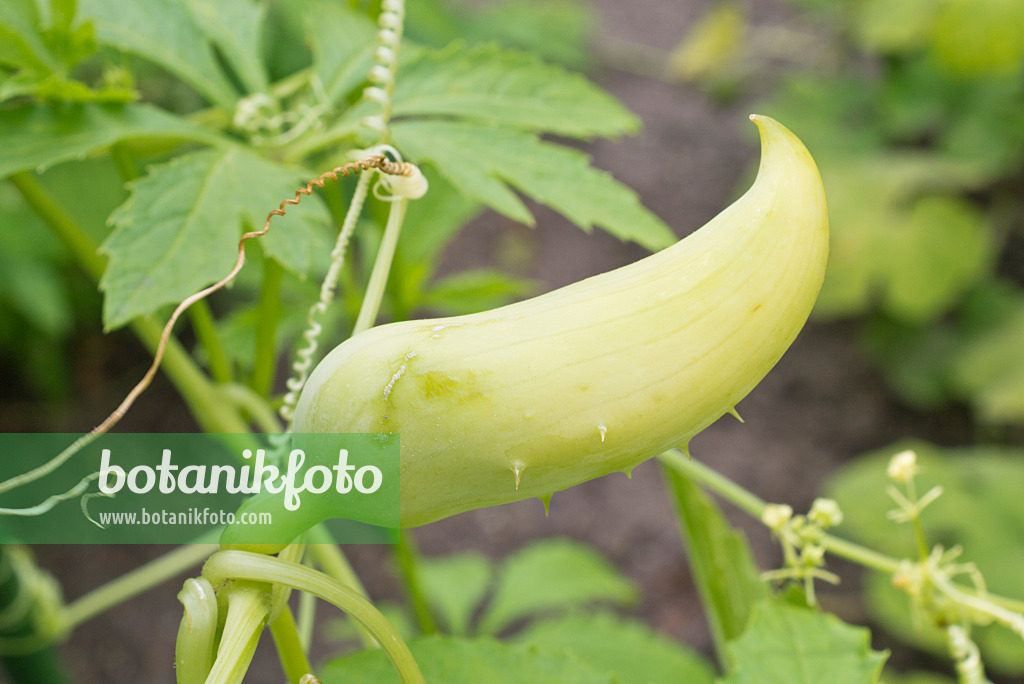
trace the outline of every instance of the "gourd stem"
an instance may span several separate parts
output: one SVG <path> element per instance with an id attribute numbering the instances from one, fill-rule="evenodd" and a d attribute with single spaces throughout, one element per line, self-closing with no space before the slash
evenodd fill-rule
<path id="1" fill-rule="evenodd" d="M 667 466 L 711 490 L 759 520 L 766 504 L 759 497 L 699 462 L 688 458 L 678 451 L 672 450 L 659 455 L 659 459 Z M 894 557 L 881 553 L 831 534 L 825 534 L 822 543 L 829 552 L 861 565 L 892 575 L 899 570 L 901 561 Z M 957 590 L 968 595 L 985 599 L 1008 610 L 1024 614 L 1024 601 L 980 591 L 973 587 L 956 585 Z"/>
<path id="2" fill-rule="evenodd" d="M 438 630 L 421 585 L 418 569 L 419 555 L 415 540 L 410 531 L 401 529 L 398 542 L 394 549 L 400 572 L 409 599 L 421 631 L 425 635 L 435 634 Z"/>
<path id="3" fill-rule="evenodd" d="M 117 578 L 84 595 L 67 606 L 64 612 L 64 620 L 69 630 L 114 606 L 127 601 L 144 592 L 180 574 L 187 569 L 199 564 L 217 550 L 219 546 L 215 544 L 196 543 L 179 547 L 163 556 Z"/>
<path id="4" fill-rule="evenodd" d="M 732 481 L 698 461 L 694 460 L 677 450 L 671 450 L 663 453 L 658 457 L 661 462 L 692 480 L 704 485 L 752 516 L 760 519 L 767 504 L 764 500 Z"/>
<path id="5" fill-rule="evenodd" d="M 271 393 L 276 367 L 276 333 L 281 314 L 281 302 L 280 291 L 284 270 L 276 260 L 264 257 L 263 262 L 263 276 L 257 312 L 256 347 L 254 366 L 248 385 L 260 396 L 266 397 Z"/>
<path id="6" fill-rule="evenodd" d="M 335 605 L 367 628 L 381 646 L 400 675 L 403 684 L 425 684 L 422 674 L 407 646 L 395 629 L 369 601 L 353 589 L 324 574 L 303 565 L 256 553 L 231 550 L 219 552 L 209 559 L 204 567 L 203 574 L 215 585 L 227 580 L 246 580 L 283 584 L 315 595 Z"/>
<path id="7" fill-rule="evenodd" d="M 309 533 L 309 550 L 320 569 L 334 579 L 352 588 L 364 597 L 368 596 L 364 587 L 342 551 L 323 524 L 314 527 Z M 366 648 L 378 648 L 379 644 L 370 632 L 362 625 L 357 622 L 356 629 L 362 642 Z"/>
<path id="8" fill-rule="evenodd" d="M 232 382 L 232 373 L 231 366 L 215 325 L 211 309 L 206 301 L 197 301 L 188 310 L 189 318 L 198 341 L 206 353 L 208 366 L 210 374 L 214 381 L 221 384 Z"/>
<path id="9" fill-rule="evenodd" d="M 269 629 L 277 649 L 282 667 L 289 682 L 298 682 L 304 674 L 312 673 L 312 667 L 307 657 L 295 623 L 293 615 L 289 607 L 285 606 L 279 615 L 269 623 Z"/>
<path id="10" fill-rule="evenodd" d="M 353 336 L 368 329 L 374 325 L 385 290 L 400 232 L 408 204 L 408 199 L 402 198 L 392 203 L 384 233 L 376 258 L 361 308 L 352 332 Z"/>

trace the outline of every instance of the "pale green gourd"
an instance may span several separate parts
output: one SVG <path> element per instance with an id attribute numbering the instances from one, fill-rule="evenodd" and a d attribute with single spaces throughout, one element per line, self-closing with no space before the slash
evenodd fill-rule
<path id="1" fill-rule="evenodd" d="M 398 432 L 401 439 L 401 519 L 404 526 L 420 525 L 467 510 L 535 497 L 546 500 L 552 493 L 613 471 L 625 471 L 668 448 L 685 447 L 693 436 L 733 408 L 777 362 L 804 324 L 822 282 L 828 246 L 827 213 L 823 188 L 815 164 L 802 143 L 784 127 L 768 117 L 752 116 L 762 135 L 762 160 L 755 183 L 742 197 L 698 231 L 673 246 L 640 261 L 526 301 L 473 315 L 387 324 L 359 334 L 333 350 L 313 372 L 297 406 L 295 432 Z"/>

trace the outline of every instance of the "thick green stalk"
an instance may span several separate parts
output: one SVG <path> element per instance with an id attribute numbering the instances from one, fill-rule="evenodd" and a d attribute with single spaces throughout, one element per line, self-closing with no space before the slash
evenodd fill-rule
<path id="1" fill-rule="evenodd" d="M 431 612 L 419 579 L 418 567 L 419 563 L 419 553 L 412 533 L 408 530 L 401 530 L 399 540 L 394 549 L 404 587 L 421 631 L 426 635 L 435 634 L 438 630 L 436 623 Z"/>
<path id="2" fill-rule="evenodd" d="M 295 620 L 289 607 L 285 606 L 279 615 L 269 623 L 269 628 L 277 649 L 282 667 L 289 682 L 293 684 L 297 684 L 303 675 L 312 672 L 312 667 L 306 655 L 296 627 Z"/>
<path id="3" fill-rule="evenodd" d="M 190 320 L 198 341 L 206 352 L 210 373 L 215 382 L 222 384 L 232 382 L 232 373 L 231 366 L 216 328 L 212 312 L 206 301 L 197 301 L 188 310 Z"/>
<path id="4" fill-rule="evenodd" d="M 203 574 L 215 584 L 231 579 L 283 584 L 315 595 L 339 607 L 372 633 L 400 675 L 403 684 L 425 684 L 422 674 L 407 646 L 395 629 L 370 602 L 353 589 L 324 574 L 302 565 L 285 561 L 271 556 L 241 551 L 222 551 L 209 559 L 204 567 Z"/>
<path id="5" fill-rule="evenodd" d="M 105 611 L 167 581 L 189 568 L 197 565 L 207 558 L 219 548 L 216 544 L 206 544 L 198 543 L 181 546 L 165 555 L 113 580 L 86 594 L 68 605 L 64 612 L 64 618 L 69 630 Z"/>
<path id="6" fill-rule="evenodd" d="M 271 391 L 276 369 L 276 335 L 281 313 L 280 289 L 284 270 L 276 261 L 270 258 L 263 258 L 264 271 L 257 313 L 256 352 L 253 371 L 249 385 L 261 396 L 268 396 Z"/>
<path id="7" fill-rule="evenodd" d="M 26 594 L 29 590 L 25 582 L 12 563 L 11 554 L 15 549 L 0 545 L 0 614 L 4 619 L 5 625 L 0 631 L 0 638 L 20 641 L 30 641 L 37 633 L 33 617 L 35 609 L 31 597 Z M 57 650 L 49 645 L 20 654 L 5 654 L 0 657 L 0 662 L 14 684 L 37 684 L 42 681 L 51 684 L 65 684 L 71 681 L 61 664 Z M 22 616 L 8 619 L 8 611 L 20 611 Z"/>
<path id="8" fill-rule="evenodd" d="M 395 201 L 390 209 L 385 230 L 367 286 L 365 297 L 352 333 L 353 336 L 368 329 L 374 325 L 385 290 L 392 262 L 409 200 L 403 198 Z"/>

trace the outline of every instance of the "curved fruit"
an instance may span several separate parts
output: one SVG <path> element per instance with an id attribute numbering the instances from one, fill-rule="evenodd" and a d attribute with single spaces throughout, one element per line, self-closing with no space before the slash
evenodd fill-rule
<path id="1" fill-rule="evenodd" d="M 554 492 L 614 471 L 625 471 L 666 449 L 685 446 L 691 437 L 726 413 L 762 379 L 789 346 L 807 318 L 822 282 L 828 245 L 826 203 L 818 171 L 803 144 L 783 126 L 768 117 L 751 116 L 761 132 L 762 158 L 758 176 L 749 191 L 703 228 L 668 249 L 630 265 L 529 300 L 473 315 L 396 323 L 373 328 L 339 345 L 313 372 L 297 406 L 295 432 L 398 432 L 401 440 L 401 518 L 403 526 L 419 525 L 471 509 L 535 497 L 546 499 Z"/>

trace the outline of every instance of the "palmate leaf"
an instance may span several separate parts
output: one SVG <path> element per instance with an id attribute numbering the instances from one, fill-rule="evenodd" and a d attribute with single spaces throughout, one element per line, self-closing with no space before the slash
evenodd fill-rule
<path id="1" fill-rule="evenodd" d="M 606 560 L 590 548 L 567 539 L 549 539 L 534 543 L 505 561 L 499 573 L 494 594 L 480 622 L 480 631 L 484 633 L 496 633 L 525 617 L 548 611 L 563 611 L 597 602 L 628 605 L 637 601 L 637 591 L 634 585 Z"/>
<path id="2" fill-rule="evenodd" d="M 268 79 L 263 61 L 262 38 L 261 33 L 267 5 L 255 3 L 251 0 L 188 0 L 187 4 L 197 23 L 210 41 L 218 48 L 243 84 L 252 92 L 267 92 Z"/>
<path id="3" fill-rule="evenodd" d="M 624 619 L 610 612 L 602 612 L 597 614 L 573 615 L 542 621 L 532 625 L 515 638 L 517 643 L 533 644 L 539 650 L 556 653 L 567 649 L 593 669 L 613 675 L 617 684 L 661 684 L 665 682 L 679 682 L 689 684 L 713 684 L 715 671 L 706 660 L 686 647 L 656 632 L 641 622 Z"/>
<path id="4" fill-rule="evenodd" d="M 972 406 L 983 421 L 996 424 L 1024 422 L 1024 356 L 1021 343 L 1024 338 L 1024 292 L 1012 284 L 992 282 L 976 288 L 966 297 L 957 317 L 926 328 L 903 325 L 887 320 L 875 320 L 867 329 L 868 347 L 886 373 L 887 378 L 907 400 L 924 408 L 933 408 L 951 400 L 962 401 Z"/>
<path id="5" fill-rule="evenodd" d="M 753 607 L 768 596 L 767 586 L 761 579 L 746 537 L 730 525 L 713 500 L 689 479 L 672 468 L 671 459 L 686 457 L 675 453 L 664 457 L 663 471 L 680 523 L 681 531 L 687 550 L 689 562 L 720 659 L 728 664 L 730 656 L 725 643 L 738 637 L 746 627 Z"/>
<path id="6" fill-rule="evenodd" d="M 46 73 L 59 69 L 60 64 L 50 52 L 39 33 L 40 16 L 35 0 L 5 0 L 0 6 L 0 64 Z"/>
<path id="7" fill-rule="evenodd" d="M 337 2 L 315 2 L 305 19 L 314 59 L 314 71 L 330 103 L 337 103 L 366 79 L 368 70 L 372 63 L 373 42 L 375 33 L 375 26 L 365 15 L 354 12 Z"/>
<path id="8" fill-rule="evenodd" d="M 781 599 L 764 600 L 755 606 L 748 628 L 741 637 L 730 643 L 730 657 L 733 667 L 721 684 L 865 684 L 877 683 L 887 654 L 871 650 L 869 630 L 846 625 L 834 616 L 790 604 Z"/>
<path id="9" fill-rule="evenodd" d="M 98 42 L 150 61 L 163 67 L 189 84 L 215 104 L 231 109 L 239 96 L 218 64 L 207 38 L 183 0 L 150 0 L 127 3 L 104 0 L 82 0 L 80 10 L 81 17 L 93 20 Z"/>
<path id="10" fill-rule="evenodd" d="M 148 175 L 132 184 L 130 198 L 110 216 L 114 230 L 101 248 L 111 258 L 99 286 L 105 292 L 104 325 L 112 329 L 168 303 L 177 302 L 226 275 L 236 257 L 236 246 L 243 225 L 262 227 L 268 211 L 283 199 L 294 196 L 295 189 L 307 180 L 299 170 L 274 164 L 243 149 L 234 147 L 190 153 L 153 168 Z M 300 206 L 288 208 L 288 216 L 277 218 L 269 234 L 260 239 L 264 252 L 292 271 L 304 274 L 317 251 L 330 249 L 323 231 L 327 213 L 318 197 L 307 197 Z"/>
<path id="11" fill-rule="evenodd" d="M 21 170 L 43 170 L 57 163 L 80 158 L 118 142 L 152 139 L 186 140 L 214 144 L 223 143 L 224 139 L 205 129 L 190 123 L 185 119 L 145 104 L 107 105 L 91 104 L 53 106 L 30 104 L 0 110 L 0 138 L 3 142 L 3 153 L 0 157 L 0 179 Z"/>
<path id="12" fill-rule="evenodd" d="M 447 632 L 457 635 L 469 635 L 472 618 L 489 587 L 494 573 L 493 563 L 484 555 L 476 552 L 469 552 L 461 554 L 437 557 L 422 557 L 417 567 L 417 573 L 433 610 L 442 620 Z"/>
<path id="13" fill-rule="evenodd" d="M 594 136 L 608 137 L 638 131 L 638 119 L 617 101 L 581 76 L 554 65 L 547 64 L 532 54 L 502 49 L 496 45 L 482 45 L 468 48 L 459 42 L 443 50 L 424 52 L 419 58 L 404 64 L 398 75 L 393 100 L 395 116 L 442 116 L 461 117 L 467 120 L 582 138 Z"/>
<path id="14" fill-rule="evenodd" d="M 453 185 L 468 196 L 515 220 L 532 226 L 533 216 L 509 186 L 514 187 L 533 199 L 558 211 L 587 232 L 596 226 L 623 240 L 631 240 L 655 251 L 675 242 L 674 234 L 657 217 L 642 206 L 636 194 L 606 173 L 590 166 L 588 156 L 576 150 L 544 141 L 527 132 L 464 122 L 432 121 L 401 121 L 393 124 L 392 133 L 397 146 L 411 159 L 430 163 Z"/>
<path id="15" fill-rule="evenodd" d="M 568 652 L 555 654 L 527 646 L 511 646 L 489 638 L 471 639 L 435 636 L 416 640 L 410 643 L 410 649 L 426 681 L 432 684 L 551 684 L 617 684 L 613 678 L 591 668 Z M 320 672 L 320 679 L 326 684 L 399 684 L 400 678 L 381 649 L 373 649 L 333 660 Z"/>
<path id="16" fill-rule="evenodd" d="M 983 215 L 970 203 L 955 196 L 921 193 L 973 187 L 983 176 L 975 166 L 934 155 L 887 154 L 822 167 L 829 204 L 832 233 L 827 274 L 815 310 L 818 315 L 832 316 L 862 313 L 876 306 L 898 320 L 919 324 L 933 321 L 958 302 L 969 288 L 989 271 L 994 249 L 993 235 Z"/>

